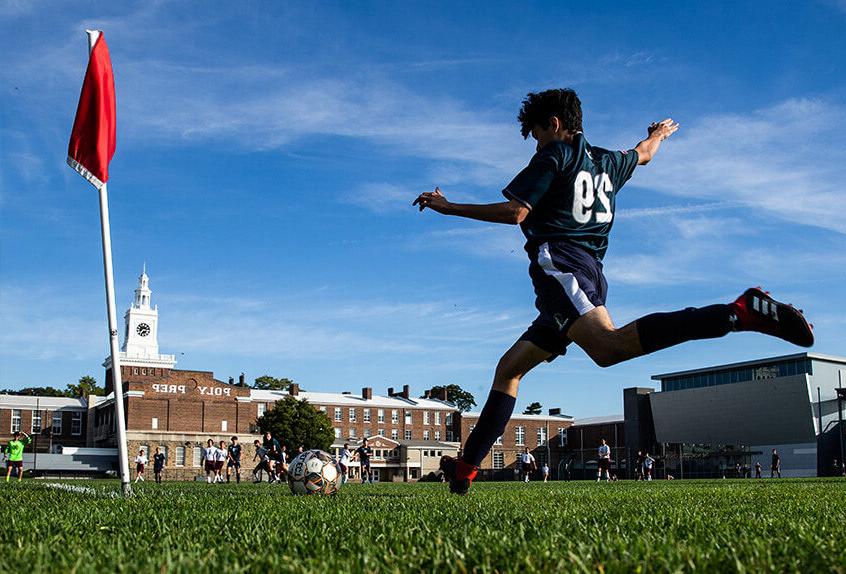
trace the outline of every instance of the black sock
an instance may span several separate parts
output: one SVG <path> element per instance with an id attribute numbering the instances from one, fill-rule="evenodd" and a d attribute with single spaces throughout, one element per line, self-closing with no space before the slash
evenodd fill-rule
<path id="1" fill-rule="evenodd" d="M 502 435 L 511 416 L 516 402 L 516 398 L 496 390 L 492 390 L 482 410 L 476 425 L 465 442 L 461 458 L 470 465 L 478 466 L 487 455 L 497 438 Z"/>
<path id="2" fill-rule="evenodd" d="M 731 331 L 736 318 L 733 306 L 726 304 L 720 304 L 699 308 L 687 308 L 676 312 L 650 314 L 637 320 L 636 325 L 642 348 L 646 354 L 673 346 L 686 341 L 722 337 Z"/>

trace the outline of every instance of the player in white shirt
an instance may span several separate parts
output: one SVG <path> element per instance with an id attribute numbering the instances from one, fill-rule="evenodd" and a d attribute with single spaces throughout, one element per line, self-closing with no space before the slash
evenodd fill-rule
<path id="1" fill-rule="evenodd" d="M 600 447 L 598 449 L 598 467 L 597 482 L 601 481 L 603 470 L 605 473 L 606 480 L 610 481 L 610 447 L 606 444 L 606 440 L 602 438 Z"/>
<path id="2" fill-rule="evenodd" d="M 207 447 L 203 448 L 202 457 L 207 480 L 210 485 L 213 481 L 213 477 L 215 474 L 215 461 L 216 453 L 218 449 L 215 447 L 213 439 L 208 439 L 207 443 Z"/>
<path id="3" fill-rule="evenodd" d="M 527 446 L 524 451 L 520 456 L 521 470 L 523 474 L 523 478 L 524 482 L 529 483 L 530 474 L 536 469 L 536 464 L 535 459 L 529 451 Z"/>
<path id="4" fill-rule="evenodd" d="M 223 471 L 223 467 L 228 455 L 225 440 L 221 440 L 214 456 L 215 472 L 214 482 L 219 483 L 224 483 Z"/>
<path id="5" fill-rule="evenodd" d="M 348 478 L 348 470 L 352 455 L 351 451 L 349 449 L 349 443 L 344 443 L 343 447 L 340 452 L 338 464 L 339 469 L 342 475 L 342 482 L 346 485 Z"/>
<path id="6" fill-rule="evenodd" d="M 542 467 L 543 482 L 545 483 L 549 481 L 548 480 L 550 471 L 550 469 L 548 465 L 545 461 Z"/>
<path id="7" fill-rule="evenodd" d="M 654 460 L 649 454 L 650 453 L 645 453 L 644 464 L 644 480 L 648 481 L 652 481 L 652 475 Z"/>
<path id="8" fill-rule="evenodd" d="M 136 477 L 135 482 L 136 484 L 139 480 L 144 481 L 144 470 L 146 463 L 147 465 L 148 460 L 143 449 L 139 449 L 139 454 L 135 457 L 136 469 Z"/>

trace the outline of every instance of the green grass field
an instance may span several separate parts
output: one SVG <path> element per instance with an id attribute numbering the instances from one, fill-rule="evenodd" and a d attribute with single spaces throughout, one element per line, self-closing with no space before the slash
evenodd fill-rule
<path id="1" fill-rule="evenodd" d="M 846 572 L 846 480 L 669 481 L 646 483 L 480 483 L 465 497 L 450 496 L 441 484 L 348 485 L 334 498 L 293 497 L 285 486 L 188 483 L 140 484 L 133 499 L 117 499 L 107 496 L 118 488 L 117 482 L 69 481 L 64 484 L 89 492 L 72 492 L 47 487 L 42 480 L 0 485 L 1 548 L 4 570 L 12 572 L 428 572 L 439 571 L 482 572 L 663 572 L 667 571 Z"/>

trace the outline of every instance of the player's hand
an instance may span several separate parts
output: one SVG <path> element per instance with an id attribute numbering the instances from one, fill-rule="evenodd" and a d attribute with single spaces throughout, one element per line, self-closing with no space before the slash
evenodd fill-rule
<path id="1" fill-rule="evenodd" d="M 438 187 L 436 187 L 434 192 L 426 192 L 419 195 L 411 205 L 419 205 L 419 211 L 423 211 L 425 208 L 429 208 L 439 213 L 447 213 L 450 205 L 446 198 Z"/>
<path id="2" fill-rule="evenodd" d="M 648 133 L 650 137 L 657 137 L 660 142 L 668 138 L 679 129 L 679 124 L 675 122 L 670 118 L 668 118 L 660 122 L 653 122 L 648 128 Z"/>

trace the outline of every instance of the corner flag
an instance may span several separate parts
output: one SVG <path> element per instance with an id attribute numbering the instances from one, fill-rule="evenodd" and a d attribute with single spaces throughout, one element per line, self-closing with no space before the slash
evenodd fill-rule
<path id="1" fill-rule="evenodd" d="M 67 161 L 71 167 L 97 188 L 99 197 L 104 269 L 110 350 L 110 368 L 112 377 L 119 466 L 122 491 L 126 497 L 132 494 L 129 471 L 123 395 L 115 302 L 107 187 L 109 163 L 115 153 L 115 123 L 116 119 L 114 81 L 109 53 L 102 32 L 88 29 L 89 60 L 70 140 Z"/>
<path id="2" fill-rule="evenodd" d="M 110 56 L 103 34 L 100 32 L 90 52 L 89 62 L 84 80 L 69 145 L 67 163 L 99 190 L 108 180 L 108 168 L 116 147 L 115 127 L 116 123 L 114 81 Z"/>

